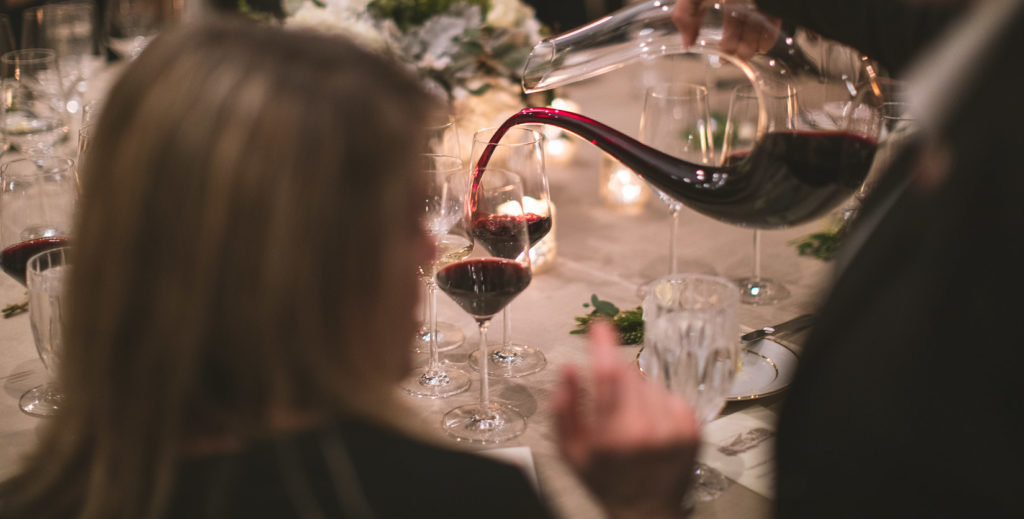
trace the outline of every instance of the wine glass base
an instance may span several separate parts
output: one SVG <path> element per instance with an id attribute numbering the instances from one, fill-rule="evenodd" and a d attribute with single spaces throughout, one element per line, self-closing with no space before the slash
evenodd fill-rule
<path id="1" fill-rule="evenodd" d="M 541 371 L 547 364 L 545 355 L 539 350 L 523 344 L 511 343 L 507 349 L 501 344 L 489 344 L 488 375 L 497 377 L 514 378 L 529 375 Z M 477 350 L 469 355 L 468 365 L 475 371 L 479 372 L 480 360 L 480 352 Z"/>
<path id="2" fill-rule="evenodd" d="M 788 289 L 782 284 L 766 278 L 744 278 L 737 280 L 741 293 L 740 299 L 743 304 L 756 305 L 769 305 L 774 304 L 789 297 L 790 293 Z"/>
<path id="3" fill-rule="evenodd" d="M 56 391 L 51 384 L 45 384 L 36 387 L 28 391 L 21 396 L 19 400 L 19 407 L 26 414 L 37 417 L 53 417 L 59 410 L 63 399 L 63 395 Z"/>
<path id="4" fill-rule="evenodd" d="M 705 464 L 697 462 L 694 474 L 694 481 L 684 501 L 684 505 L 699 502 L 711 501 L 717 499 L 731 484 L 730 480 L 717 470 Z"/>
<path id="5" fill-rule="evenodd" d="M 456 349 L 463 345 L 465 341 L 465 336 L 462 330 L 457 326 L 449 322 L 438 321 L 437 326 L 437 346 L 439 352 L 444 352 Z M 415 348 L 417 353 L 429 353 L 430 334 L 429 329 L 425 324 L 422 323 L 415 336 Z"/>
<path id="6" fill-rule="evenodd" d="M 415 370 L 402 384 L 402 389 L 413 396 L 431 398 L 444 398 L 464 392 L 470 387 L 471 377 L 468 373 L 444 362 L 435 372 L 428 373 L 426 367 Z"/>
<path id="7" fill-rule="evenodd" d="M 442 425 L 445 431 L 456 440 L 480 444 L 490 444 L 509 440 L 522 434 L 526 428 L 526 420 L 520 413 L 506 405 L 492 402 L 486 407 L 479 403 L 461 406 L 450 411 L 443 416 Z"/>

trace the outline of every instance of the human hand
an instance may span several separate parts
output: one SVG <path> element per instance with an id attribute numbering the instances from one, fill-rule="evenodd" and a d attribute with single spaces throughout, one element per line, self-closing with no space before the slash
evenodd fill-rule
<path id="1" fill-rule="evenodd" d="M 683 513 L 681 504 L 694 468 L 694 460 L 699 440 L 699 425 L 693 411 L 684 399 L 644 379 L 636 369 L 617 358 L 615 333 L 608 323 L 596 323 L 591 327 L 590 339 L 593 385 L 593 411 L 585 416 L 582 407 L 582 392 L 578 372 L 572 367 L 564 367 L 561 382 L 554 396 L 554 411 L 559 445 L 565 459 L 601 501 L 613 519 L 680 517 Z"/>
<path id="2" fill-rule="evenodd" d="M 758 52 L 764 52 L 772 48 L 779 36 L 781 20 L 766 15 L 758 11 L 751 0 L 719 0 L 723 14 L 723 35 L 719 46 L 722 52 L 735 55 L 746 60 Z M 682 34 L 684 45 L 691 46 L 696 43 L 701 23 L 705 13 L 705 0 L 677 0 L 672 15 L 672 20 Z"/>

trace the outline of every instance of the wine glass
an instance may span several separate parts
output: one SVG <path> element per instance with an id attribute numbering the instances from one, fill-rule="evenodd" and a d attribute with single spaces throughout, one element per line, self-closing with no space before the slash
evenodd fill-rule
<path id="1" fill-rule="evenodd" d="M 668 83 L 651 87 L 646 91 L 638 136 L 642 142 L 678 158 L 707 165 L 714 155 L 714 145 L 711 135 L 711 119 L 708 104 L 708 92 L 704 86 L 686 83 Z M 672 218 L 669 242 L 669 274 L 677 272 L 677 240 L 679 217 L 682 203 L 663 192 L 654 188 L 662 200 L 668 205 Z"/>
<path id="2" fill-rule="evenodd" d="M 70 249 L 66 247 L 60 247 L 36 254 L 27 263 L 27 284 L 29 295 L 29 306 L 30 320 L 37 351 L 50 378 L 54 379 L 63 350 L 64 302 L 64 292 L 69 268 L 71 264 L 68 257 Z M 19 400 L 19 406 L 23 412 L 33 416 L 46 417 L 56 415 L 62 403 L 63 396 L 53 382 L 49 382 L 25 392 Z"/>
<path id="3" fill-rule="evenodd" d="M 757 132 L 759 101 L 751 86 L 737 87 L 732 93 L 723 140 L 721 162 L 727 166 L 741 161 L 748 156 L 757 138 Z M 770 305 L 789 297 L 789 289 L 780 282 L 761 276 L 761 230 L 753 229 L 753 268 L 751 276 L 738 279 L 741 292 L 741 300 L 744 304 L 759 305 Z M 765 89 L 763 93 L 763 101 L 769 105 L 765 107 L 769 119 L 767 128 L 772 131 L 793 131 L 798 129 L 798 119 L 799 107 L 796 92 L 790 88 L 778 92 Z"/>
<path id="4" fill-rule="evenodd" d="M 470 203 L 475 213 L 501 216 L 491 220 L 486 232 L 474 233 L 475 241 L 473 253 L 470 258 L 449 265 L 439 270 L 436 277 L 438 286 L 478 322 L 480 339 L 478 359 L 485 363 L 488 356 L 487 331 L 491 318 L 527 287 L 532 278 L 526 217 L 522 202 L 522 182 L 518 175 L 505 170 L 488 168 L 478 185 L 471 188 Z M 459 441 L 479 443 L 496 443 L 516 437 L 526 430 L 526 421 L 522 414 L 505 404 L 489 400 L 488 368 L 484 364 L 480 369 L 480 402 L 455 408 L 444 415 L 442 424 L 445 431 Z"/>
<path id="5" fill-rule="evenodd" d="M 426 134 L 425 152 L 429 154 L 445 155 L 459 158 L 463 157 L 454 117 L 449 110 L 440 110 L 432 113 L 427 123 Z M 449 351 L 460 347 L 465 341 L 465 335 L 457 325 L 444 321 L 437 321 L 434 334 L 431 333 L 429 310 L 424 304 L 424 315 L 415 337 L 415 348 L 418 353 L 430 352 L 432 336 L 436 339 L 436 348 L 441 352 Z M 457 225 L 456 229 L 468 239 L 468 232 L 462 225 Z"/>
<path id="6" fill-rule="evenodd" d="M 491 145 L 490 140 L 498 128 L 485 128 L 474 133 L 471 155 L 472 173 L 477 174 L 476 170 L 481 157 L 486 151 L 490 152 L 487 169 L 498 168 L 513 172 L 522 180 L 523 207 L 527 220 L 527 228 L 530 248 L 535 245 L 548 234 L 552 226 L 552 220 L 548 182 L 545 172 L 544 147 L 543 136 L 531 128 L 513 127 L 507 132 L 499 143 Z M 519 377 L 538 372 L 546 366 L 546 357 L 540 350 L 525 344 L 512 342 L 510 309 L 506 306 L 503 313 L 503 338 L 501 344 L 489 351 L 487 364 L 490 376 Z M 473 231 L 477 240 L 481 240 L 480 233 L 488 232 L 488 219 L 494 216 L 477 207 L 472 216 Z M 478 358 L 479 353 L 475 352 L 470 356 L 470 365 L 474 367 L 481 365 Z"/>
<path id="7" fill-rule="evenodd" d="M 722 278 L 697 274 L 673 274 L 655 281 L 643 303 L 645 333 L 644 350 L 651 353 L 644 371 L 651 379 L 664 384 L 671 391 L 683 396 L 689 402 L 702 426 L 715 418 L 722 408 L 736 372 L 740 354 L 737 317 L 739 295 L 734 284 Z M 691 496 L 701 501 L 714 499 L 729 485 L 722 473 L 698 462 Z"/>
<path id="8" fill-rule="evenodd" d="M 113 53 L 124 59 L 132 60 L 136 58 L 156 35 L 166 26 L 179 18 L 182 3 L 165 0 L 111 0 L 106 9 L 105 29 L 107 45 Z"/>
<path id="9" fill-rule="evenodd" d="M 69 113 L 76 113 L 81 110 L 82 99 L 88 88 L 88 81 L 102 67 L 102 60 L 96 52 L 96 5 L 92 2 L 77 1 L 68 3 L 48 4 L 25 10 L 23 16 L 21 48 L 47 48 L 55 51 L 59 65 Z"/>
<path id="10" fill-rule="evenodd" d="M 9 275 L 23 285 L 26 285 L 26 265 L 30 258 L 41 252 L 66 245 L 70 234 L 75 201 L 77 193 L 77 181 L 74 163 L 71 159 L 52 157 L 16 159 L 0 166 L 0 250 L 0 267 Z"/>
<path id="11" fill-rule="evenodd" d="M 436 326 L 436 294 L 437 284 L 434 277 L 438 269 L 467 257 L 472 252 L 473 242 L 467 233 L 469 181 L 461 159 L 443 155 L 423 155 L 423 172 L 426 188 L 423 223 L 435 246 L 435 254 L 431 264 L 419 266 L 419 274 L 427 287 L 426 305 L 428 310 L 429 338 L 429 360 L 425 367 L 415 370 L 402 388 L 413 395 L 435 398 L 447 397 L 465 391 L 470 386 L 470 376 L 464 371 L 446 363 L 442 364 L 438 357 Z"/>
<path id="12" fill-rule="evenodd" d="M 10 22 L 9 18 L 4 14 L 0 14 L 0 56 L 16 49 Z M 0 131 L 0 156 L 8 149 L 9 144 L 5 136 Z M 2 122 L 3 116 L 0 112 L 0 129 L 2 129 Z"/>
<path id="13" fill-rule="evenodd" d="M 54 145 L 66 136 L 70 124 L 55 51 L 48 49 L 24 49 L 6 53 L 0 59 L 3 80 L 0 89 L 0 108 L 3 112 L 3 132 L 8 141 L 28 156 L 40 156 L 52 153 Z"/>

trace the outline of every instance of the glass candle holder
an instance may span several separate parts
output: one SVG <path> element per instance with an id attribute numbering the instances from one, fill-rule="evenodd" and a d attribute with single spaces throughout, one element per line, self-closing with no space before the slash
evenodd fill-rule
<path id="1" fill-rule="evenodd" d="M 600 173 L 600 196 L 606 206 L 611 209 L 624 214 L 637 214 L 643 211 L 645 205 L 651 194 L 651 190 L 644 181 L 631 170 L 612 157 L 606 155 L 601 158 Z"/>

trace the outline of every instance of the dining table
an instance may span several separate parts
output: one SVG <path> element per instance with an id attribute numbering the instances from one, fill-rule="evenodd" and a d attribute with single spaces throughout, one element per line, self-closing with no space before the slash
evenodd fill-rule
<path id="1" fill-rule="evenodd" d="M 607 205 L 599 195 L 599 171 L 604 154 L 586 142 L 577 138 L 571 158 L 564 160 L 548 157 L 547 174 L 556 214 L 552 237 L 554 253 L 534 275 L 530 286 L 510 304 L 513 340 L 541 349 L 548 361 L 544 370 L 517 378 L 491 377 L 491 397 L 508 403 L 527 417 L 527 429 L 523 435 L 497 445 L 465 445 L 446 438 L 441 429 L 441 415 L 455 407 L 474 402 L 479 396 L 476 379 L 468 391 L 443 399 L 418 398 L 401 393 L 400 399 L 409 409 L 410 426 L 424 429 L 452 448 L 479 451 L 510 447 L 527 458 L 525 465 L 545 502 L 561 517 L 587 519 L 604 517 L 597 501 L 560 457 L 552 418 L 551 401 L 563 366 L 574 365 L 585 375 L 589 366 L 586 336 L 569 333 L 575 328 L 575 317 L 591 311 L 583 306 L 594 294 L 625 309 L 641 304 L 640 287 L 668 273 L 668 240 L 671 218 L 667 205 L 653 195 L 639 211 L 629 215 Z M 814 312 L 830 287 L 832 264 L 813 257 L 799 255 L 793 241 L 834 224 L 835 212 L 820 219 L 788 228 L 761 231 L 762 273 L 788 286 L 790 297 L 769 306 L 741 305 L 738 314 L 740 333 Z M 27 312 L 0 321 L 0 480 L 12 474 L 34 446 L 47 420 L 22 413 L 17 402 L 23 393 L 48 379 L 36 349 Z M 752 229 L 719 222 L 683 207 L 679 220 L 678 270 L 735 279 L 750 275 L 753 262 Z M 757 467 L 725 461 L 715 435 L 706 432 L 700 458 L 730 477 L 731 485 L 716 499 L 695 504 L 693 518 L 762 518 L 771 516 L 771 451 Z M 639 64 L 559 90 L 558 96 L 575 102 L 580 112 L 635 136 L 638 127 L 646 75 Z M 717 422 L 751 420 L 764 424 L 770 437 L 785 391 L 762 398 L 728 403 L 708 429 L 713 430 Z M 467 357 L 478 346 L 475 321 L 447 297 L 438 295 L 438 318 L 458 325 L 466 335 L 465 344 L 440 356 L 468 370 Z M 26 298 L 26 289 L 9 276 L 0 276 L 0 307 Z M 622 363 L 635 363 L 640 345 L 620 347 Z M 781 342 L 799 356 L 802 334 Z M 758 483 L 750 485 L 744 471 L 762 470 Z M 490 332 L 491 340 L 500 340 L 502 333 L 498 319 Z"/>

